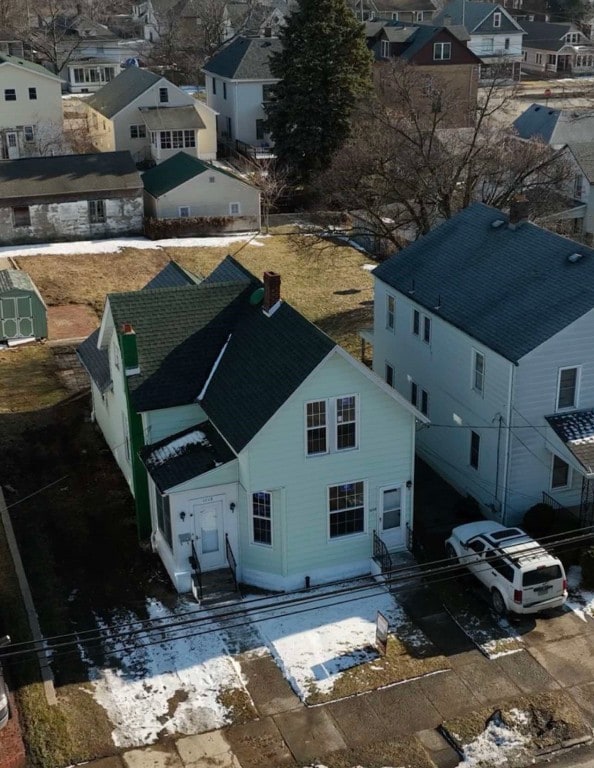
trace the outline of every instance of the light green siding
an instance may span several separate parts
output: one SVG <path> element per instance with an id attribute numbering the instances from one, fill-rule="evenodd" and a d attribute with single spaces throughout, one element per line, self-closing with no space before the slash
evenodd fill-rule
<path id="1" fill-rule="evenodd" d="M 143 414 L 143 419 L 146 444 L 152 444 L 208 419 L 205 413 L 197 403 L 177 407 L 150 411 Z"/>
<path id="2" fill-rule="evenodd" d="M 413 477 L 413 465 L 415 420 L 413 414 L 403 405 L 395 400 L 349 361 L 335 353 L 316 370 L 243 452 L 240 463 L 240 483 L 246 489 L 248 509 L 241 516 L 241 563 L 244 570 L 284 574 L 287 583 L 317 571 L 335 569 L 337 579 L 357 563 L 362 564 L 370 559 L 372 551 L 372 531 L 376 528 L 379 491 L 382 486 L 405 484 Z M 351 394 L 359 395 L 359 448 L 313 457 L 306 457 L 304 411 L 308 401 Z M 328 486 L 364 480 L 366 496 L 365 533 L 329 540 Z M 260 490 L 273 491 L 273 547 L 256 546 L 250 542 L 251 517 L 249 507 L 250 493 Z M 410 515 L 413 500 L 407 497 L 405 514 Z"/>
<path id="3" fill-rule="evenodd" d="M 232 483 L 236 483 L 238 478 L 238 464 L 237 460 L 233 460 L 225 464 L 210 471 L 191 479 L 186 482 L 172 488 L 168 489 L 167 493 L 178 493 L 207 488 Z"/>

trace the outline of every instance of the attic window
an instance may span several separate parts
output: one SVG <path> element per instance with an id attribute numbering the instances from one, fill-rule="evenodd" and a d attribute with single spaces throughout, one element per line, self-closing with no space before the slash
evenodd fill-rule
<path id="1" fill-rule="evenodd" d="M 495 28 L 499 28 L 501 27 L 501 23 L 502 15 L 500 12 L 495 12 L 493 15 L 493 27 Z"/>
<path id="2" fill-rule="evenodd" d="M 436 61 L 443 61 L 451 59 L 451 42 L 438 42 L 434 43 L 433 50 L 433 59 Z"/>

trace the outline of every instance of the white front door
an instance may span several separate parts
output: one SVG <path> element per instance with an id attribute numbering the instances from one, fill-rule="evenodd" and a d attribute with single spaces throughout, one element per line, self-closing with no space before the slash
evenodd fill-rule
<path id="1" fill-rule="evenodd" d="M 193 504 L 193 509 L 195 533 L 195 546 L 202 570 L 212 570 L 224 566 L 226 557 L 225 552 L 223 517 L 223 503 L 221 499 L 207 502 L 197 502 Z"/>
<path id="2" fill-rule="evenodd" d="M 6 139 L 8 159 L 19 159 L 18 137 L 16 132 L 6 132 Z"/>
<path id="3" fill-rule="evenodd" d="M 380 527 L 380 536 L 390 551 L 391 550 L 403 545 L 404 541 L 402 506 L 402 486 L 395 486 L 393 487 L 387 487 L 380 490 L 380 505 L 379 507 L 381 520 Z"/>

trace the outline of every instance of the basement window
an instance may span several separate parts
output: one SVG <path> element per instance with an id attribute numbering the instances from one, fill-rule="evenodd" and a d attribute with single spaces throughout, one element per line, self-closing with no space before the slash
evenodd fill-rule
<path id="1" fill-rule="evenodd" d="M 13 225 L 16 229 L 16 227 L 27 227 L 31 225 L 30 212 L 29 206 L 18 206 L 12 208 L 13 216 Z"/>

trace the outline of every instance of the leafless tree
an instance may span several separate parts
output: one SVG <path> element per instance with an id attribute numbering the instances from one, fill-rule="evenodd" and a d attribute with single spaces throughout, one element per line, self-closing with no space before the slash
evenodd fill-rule
<path id="1" fill-rule="evenodd" d="M 458 104 L 448 83 L 435 83 L 417 68 L 397 62 L 382 68 L 374 94 L 360 105 L 354 121 L 351 138 L 337 154 L 331 167 L 316 182 L 320 210 L 350 211 L 362 227 L 392 250 L 428 232 L 438 221 L 449 218 L 476 200 L 504 208 L 517 192 L 530 192 L 532 198 L 539 198 L 544 209 L 565 190 L 570 171 L 562 153 L 542 143 L 520 141 L 509 129 L 492 118 L 514 95 L 513 88 L 505 87 L 496 78 L 484 89 L 467 128 L 451 128 L 449 109 L 456 109 Z M 323 226 L 324 217 L 322 213 L 318 218 Z"/>
<path id="2" fill-rule="evenodd" d="M 269 231 L 270 214 L 274 209 L 279 200 L 288 189 L 289 181 L 286 170 L 277 166 L 274 159 L 253 160 L 249 158 L 243 158 L 242 165 L 242 176 L 260 191 L 261 205 L 264 222 L 265 232 Z"/>
<path id="3" fill-rule="evenodd" d="M 75 55 L 82 41 L 74 26 L 74 21 L 76 17 L 76 8 L 67 0 L 44 0 L 43 4 L 33 5 L 29 8 L 30 18 L 21 19 L 21 26 L 15 30 L 19 36 L 32 50 L 37 58 L 50 67 L 54 73 L 59 74 Z"/>

